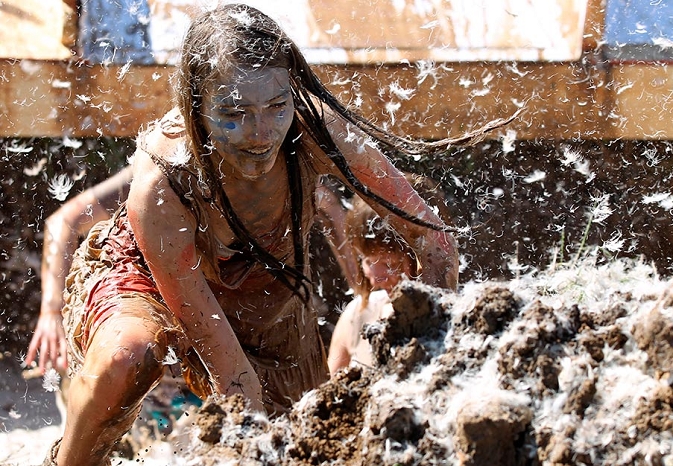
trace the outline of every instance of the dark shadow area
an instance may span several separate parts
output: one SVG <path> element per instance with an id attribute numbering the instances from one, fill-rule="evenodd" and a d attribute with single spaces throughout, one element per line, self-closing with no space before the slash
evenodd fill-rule
<path id="1" fill-rule="evenodd" d="M 461 281 L 501 278 L 508 280 L 527 266 L 542 268 L 554 261 L 560 262 L 569 261 L 592 245 L 601 247 L 598 264 L 613 257 L 643 257 L 654 263 L 661 275 L 670 275 L 673 270 L 673 181 L 673 146 L 667 141 L 518 141 L 506 153 L 500 141 L 483 142 L 475 147 L 454 150 L 441 160 L 399 161 L 399 167 L 432 176 L 447 194 L 447 201 L 457 226 L 472 226 L 470 231 L 460 236 L 460 252 L 464 259 Z"/>

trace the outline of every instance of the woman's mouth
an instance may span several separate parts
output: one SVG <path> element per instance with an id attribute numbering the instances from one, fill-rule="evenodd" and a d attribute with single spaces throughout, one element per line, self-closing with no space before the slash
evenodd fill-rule
<path id="1" fill-rule="evenodd" d="M 266 146 L 262 147 L 249 148 L 242 150 L 245 152 L 253 155 L 254 156 L 259 156 L 267 154 L 272 148 L 274 146 Z"/>

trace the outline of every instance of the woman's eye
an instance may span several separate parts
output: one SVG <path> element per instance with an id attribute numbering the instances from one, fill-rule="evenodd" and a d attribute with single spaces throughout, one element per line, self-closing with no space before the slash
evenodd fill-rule
<path id="1" fill-rule="evenodd" d="M 286 107 L 288 102 L 284 101 L 282 102 L 275 103 L 271 105 L 271 108 L 278 109 L 282 109 Z"/>
<path id="2" fill-rule="evenodd" d="M 218 112 L 222 117 L 231 119 L 243 117 L 244 113 L 243 111 L 233 109 L 225 108 L 227 109 L 222 109 L 218 110 Z"/>

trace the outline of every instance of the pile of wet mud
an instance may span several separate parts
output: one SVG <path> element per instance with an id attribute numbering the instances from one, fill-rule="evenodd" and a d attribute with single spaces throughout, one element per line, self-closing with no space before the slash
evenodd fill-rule
<path id="1" fill-rule="evenodd" d="M 466 283 L 456 294 L 408 281 L 397 289 L 393 298 L 395 313 L 389 320 L 370 325 L 364 330 L 375 351 L 376 367 L 349 368 L 303 398 L 289 415 L 274 419 L 247 410 L 242 398 L 210 399 L 177 430 L 174 452 L 176 464 L 353 465 L 424 465 L 447 464 L 480 465 L 570 465 L 673 464 L 673 288 L 647 263 L 620 259 L 597 267 L 588 255 L 584 264 L 559 266 L 543 273 L 536 272 L 505 282 Z"/>

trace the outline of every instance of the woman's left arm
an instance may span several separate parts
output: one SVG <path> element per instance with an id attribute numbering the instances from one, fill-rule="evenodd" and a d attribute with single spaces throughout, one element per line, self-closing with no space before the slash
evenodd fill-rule
<path id="1" fill-rule="evenodd" d="M 446 226 L 443 222 L 414 189 L 405 177 L 379 149 L 366 138 L 363 132 L 338 116 L 329 116 L 328 128 L 333 139 L 344 156 L 356 177 L 374 193 L 408 213 L 441 228 Z M 414 250 L 421 266 L 420 279 L 427 284 L 456 290 L 457 285 L 459 261 L 456 239 L 450 233 L 421 226 L 401 218 L 368 198 L 362 197 L 401 235 Z"/>

